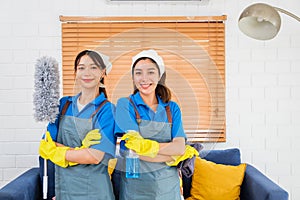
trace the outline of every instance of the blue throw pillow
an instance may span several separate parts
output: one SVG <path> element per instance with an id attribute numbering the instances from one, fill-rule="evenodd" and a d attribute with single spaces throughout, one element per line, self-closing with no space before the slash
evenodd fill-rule
<path id="1" fill-rule="evenodd" d="M 214 162 L 218 164 L 231 165 L 237 166 L 237 165 L 241 164 L 240 154 L 240 150 L 237 148 L 230 148 L 232 149 L 218 150 L 202 150 L 200 153 L 200 157 L 206 159 L 206 160 Z"/>

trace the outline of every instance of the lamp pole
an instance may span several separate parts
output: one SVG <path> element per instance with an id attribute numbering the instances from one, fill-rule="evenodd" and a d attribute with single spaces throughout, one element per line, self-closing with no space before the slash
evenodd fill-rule
<path id="1" fill-rule="evenodd" d="M 285 14 L 295 19 L 300 22 L 300 17 L 299 17 L 288 11 L 284 9 L 276 7 L 273 7 L 275 10 L 280 11 L 280 12 Z"/>

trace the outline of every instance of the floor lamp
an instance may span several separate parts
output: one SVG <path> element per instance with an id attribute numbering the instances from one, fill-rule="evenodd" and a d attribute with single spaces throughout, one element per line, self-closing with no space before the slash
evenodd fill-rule
<path id="1" fill-rule="evenodd" d="M 283 9 L 276 7 L 271 6 L 267 4 L 261 3 L 257 3 L 251 5 L 244 9 L 239 18 L 238 23 L 239 28 L 243 33 L 252 38 L 259 40 L 270 40 L 276 36 L 280 29 L 281 23 L 281 19 L 278 11 L 287 15 L 299 21 L 300 23 L 300 18 L 293 14 Z"/>

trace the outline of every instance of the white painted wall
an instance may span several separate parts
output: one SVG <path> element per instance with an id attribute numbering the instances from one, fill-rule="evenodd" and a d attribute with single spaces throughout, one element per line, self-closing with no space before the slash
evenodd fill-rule
<path id="1" fill-rule="evenodd" d="M 242 154 L 242 161 L 250 163 L 258 168 L 290 193 L 291 199 L 300 199 L 300 174 L 297 170 L 300 166 L 300 157 L 298 153 L 300 149 L 300 126 L 299 122 L 300 114 L 300 24 L 293 19 L 282 14 L 282 29 L 275 39 L 264 42 L 248 38 L 238 30 L 237 23 L 239 15 L 243 9 L 256 1 L 248 0 L 239 1 L 235 0 L 210 0 L 208 4 L 204 6 L 194 2 L 181 3 L 164 3 L 160 2 L 142 3 L 111 3 L 105 0 L 28 0 L 24 1 L 14 0 L 6 1 L 0 0 L 0 56 L 0 188 L 30 167 L 38 166 L 37 155 L 39 142 L 44 125 L 43 123 L 36 123 L 33 118 L 33 107 L 32 102 L 34 65 L 38 57 L 45 55 L 54 56 L 61 64 L 61 33 L 59 15 L 72 16 L 129 16 L 133 15 L 146 16 L 152 15 L 165 16 L 227 15 L 226 38 L 227 116 L 227 143 L 217 144 L 214 148 L 221 148 L 240 147 Z M 267 0 L 263 2 L 286 9 L 300 16 L 300 4 L 298 0 L 277 1 L 273 0 Z"/>

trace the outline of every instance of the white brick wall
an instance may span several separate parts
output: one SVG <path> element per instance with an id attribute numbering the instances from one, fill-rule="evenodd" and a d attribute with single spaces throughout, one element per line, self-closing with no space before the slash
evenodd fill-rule
<path id="1" fill-rule="evenodd" d="M 31 0 L 23 1 L 15 0 L 7 1 L 1 0 L 0 15 L 0 56 L 0 123 L 0 187 L 7 183 L 30 167 L 38 166 L 37 156 L 38 144 L 44 124 L 34 122 L 32 101 L 34 65 L 37 58 L 43 55 L 54 56 L 61 64 L 61 35 L 59 15 L 74 16 L 80 15 L 89 16 L 118 16 L 135 15 L 148 16 L 152 15 L 165 16 L 218 15 L 226 14 L 228 18 L 226 29 L 226 62 L 227 136 L 227 142 L 215 145 L 215 148 L 221 148 L 240 147 L 243 162 L 248 162 L 257 167 L 272 179 L 290 192 L 290 199 L 300 199 L 299 169 L 300 163 L 299 155 L 300 131 L 299 121 L 300 115 L 300 31 L 298 22 L 282 14 L 282 28 L 277 37 L 269 41 L 258 41 L 247 37 L 238 30 L 237 21 L 240 13 L 247 6 L 257 1 L 251 0 L 238 1 L 210 0 L 208 5 L 203 6 L 195 2 L 181 3 L 110 3 L 105 0 L 54 0 L 50 1 L 40 0 Z M 300 4 L 297 0 L 278 1 L 272 0 L 266 0 L 263 2 L 289 10 L 299 16 Z"/>

